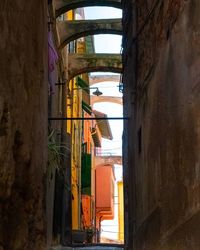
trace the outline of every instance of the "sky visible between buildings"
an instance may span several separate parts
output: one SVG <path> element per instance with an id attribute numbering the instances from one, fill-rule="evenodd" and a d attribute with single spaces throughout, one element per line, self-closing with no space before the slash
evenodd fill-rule
<path id="1" fill-rule="evenodd" d="M 102 144 L 102 154 L 109 155 L 122 155 L 122 142 L 123 120 L 111 120 L 109 121 L 113 137 L 113 141 L 103 139 Z M 95 47 L 95 53 L 121 53 L 121 36 L 117 35 L 111 35 L 108 34 L 104 35 L 94 35 Z M 84 9 L 85 15 L 85 19 L 98 19 L 121 18 L 122 16 L 122 12 L 121 10 L 109 7 L 88 7 Z M 107 238 L 116 240 L 118 237 L 118 198 L 117 187 L 115 184 L 115 219 L 108 221 L 102 221 L 102 231 L 101 236 Z M 103 102 L 101 103 L 96 103 L 93 108 L 101 112 L 105 113 L 109 117 L 123 117 L 123 109 L 122 105 L 111 103 Z M 119 82 L 104 82 L 93 85 L 93 86 L 98 87 L 104 96 L 113 96 L 122 97 L 122 93 L 119 92 Z M 122 180 L 122 166 L 115 165 L 115 172 L 116 182 Z M 115 74 L 113 73 L 103 73 L 97 72 L 99 73 L 91 73 L 95 75 L 104 74 Z"/>

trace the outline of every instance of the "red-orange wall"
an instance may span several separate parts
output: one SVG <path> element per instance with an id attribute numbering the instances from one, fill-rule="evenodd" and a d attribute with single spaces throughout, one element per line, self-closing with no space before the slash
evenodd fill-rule
<path id="1" fill-rule="evenodd" d="M 111 218 L 114 216 L 114 176 L 113 169 L 112 165 L 101 165 L 96 168 L 96 211 L 97 217 L 100 216 L 104 219 Z"/>

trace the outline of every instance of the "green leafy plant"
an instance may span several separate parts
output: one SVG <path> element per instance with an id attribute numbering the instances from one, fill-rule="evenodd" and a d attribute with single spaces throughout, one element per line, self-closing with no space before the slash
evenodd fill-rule
<path id="1" fill-rule="evenodd" d="M 61 157 L 65 157 L 64 151 L 70 151 L 70 149 L 65 145 L 56 141 L 55 136 L 55 130 L 52 130 L 48 136 L 48 165 L 54 168 L 60 170 L 60 165 Z"/>
<path id="2" fill-rule="evenodd" d="M 55 130 L 52 130 L 48 137 L 48 164 L 51 168 L 52 167 L 56 169 L 57 168 L 58 170 L 58 165 L 59 167 L 61 157 L 60 146 L 56 143 L 54 134 L 55 132 Z"/>
<path id="3" fill-rule="evenodd" d="M 66 157 L 67 151 L 71 151 L 65 144 L 60 142 L 61 141 L 56 141 L 56 130 L 52 130 L 49 132 L 48 139 L 48 157 L 47 176 L 47 180 L 50 186 L 51 181 L 54 177 L 56 172 L 61 176 L 64 176 L 64 171 L 65 171 L 62 167 L 62 161 L 63 157 Z M 72 189 L 65 183 L 66 187 L 67 191 L 68 190 Z"/>

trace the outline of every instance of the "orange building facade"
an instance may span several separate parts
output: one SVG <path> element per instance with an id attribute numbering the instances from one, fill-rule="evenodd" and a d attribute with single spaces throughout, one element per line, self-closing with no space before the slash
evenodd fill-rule
<path id="1" fill-rule="evenodd" d="M 109 165 L 100 165 L 96 167 L 96 218 L 96 227 L 99 231 L 101 229 L 100 227 L 101 221 L 106 220 L 110 220 L 114 219 L 114 187 L 115 177 L 113 169 L 113 166 L 108 164 Z"/>

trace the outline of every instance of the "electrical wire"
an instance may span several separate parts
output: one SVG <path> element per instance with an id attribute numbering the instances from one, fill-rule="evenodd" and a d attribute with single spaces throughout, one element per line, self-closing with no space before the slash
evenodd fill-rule
<path id="1" fill-rule="evenodd" d="M 140 35 L 141 34 L 148 23 L 149 22 L 152 15 L 152 13 L 153 15 L 159 3 L 161 4 L 164 0 L 157 0 L 151 10 L 151 12 L 150 10 L 143 24 L 137 33 L 135 38 L 133 38 L 134 41 L 137 40 Z"/>
<path id="2" fill-rule="evenodd" d="M 157 0 L 152 8 L 149 12 L 143 24 L 137 33 L 136 37 L 134 38 L 137 39 L 144 29 L 149 22 L 152 15 L 152 13 L 153 15 L 155 11 L 157 6 L 158 6 L 159 3 L 163 2 L 163 0 Z"/>
<path id="3" fill-rule="evenodd" d="M 126 53 L 128 54 L 129 50 L 130 50 L 131 46 L 132 43 L 136 43 L 139 37 L 148 23 L 149 23 L 151 17 L 154 13 L 159 3 L 160 4 L 164 2 L 164 0 L 157 0 L 151 10 L 146 17 L 145 21 L 144 22 L 137 33 L 136 32 L 136 36 L 132 38 L 129 48 L 128 48 Z"/>

